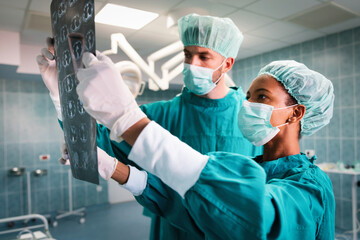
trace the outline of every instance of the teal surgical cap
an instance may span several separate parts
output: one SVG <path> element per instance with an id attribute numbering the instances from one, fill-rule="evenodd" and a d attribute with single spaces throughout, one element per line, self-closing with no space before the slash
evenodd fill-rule
<path id="1" fill-rule="evenodd" d="M 238 53 L 241 44 L 243 40 L 243 36 L 239 29 L 236 26 L 231 19 L 227 18 L 221 18 L 209 16 L 202 16 L 195 14 L 189 14 L 179 19 L 178 22 L 179 35 L 184 46 L 198 46 L 208 48 L 213 50 L 226 58 L 232 57 L 235 59 Z"/>
<path id="2" fill-rule="evenodd" d="M 333 115 L 334 91 L 331 81 L 321 74 L 308 68 L 304 64 L 291 60 L 284 60 L 280 61 L 276 61 L 272 62 L 261 69 L 258 76 L 265 74 L 273 77 L 284 85 L 290 95 L 296 99 L 298 103 L 305 106 L 305 114 L 301 122 L 301 135 L 311 135 L 329 123 Z"/>

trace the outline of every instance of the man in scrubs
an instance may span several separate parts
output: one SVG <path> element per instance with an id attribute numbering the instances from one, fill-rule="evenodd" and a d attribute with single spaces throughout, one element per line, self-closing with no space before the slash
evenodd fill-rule
<path id="1" fill-rule="evenodd" d="M 230 88 L 225 85 L 225 73 L 231 70 L 243 39 L 243 35 L 230 19 L 190 14 L 179 19 L 178 24 L 180 38 L 184 45 L 184 51 L 185 57 L 183 75 L 185 87 L 180 95 L 171 100 L 152 103 L 141 106 L 141 110 L 151 119 L 196 150 L 203 154 L 214 151 L 223 151 L 237 153 L 249 156 L 254 156 L 262 153 L 262 148 L 256 147 L 244 138 L 237 125 L 237 114 L 245 97 L 241 88 Z M 187 227 L 188 212 L 182 207 L 182 200 L 178 193 L 170 188 L 154 175 L 148 173 L 146 186 L 139 189 L 137 185 L 125 186 L 135 195 L 138 202 L 155 214 L 152 219 L 151 239 L 195 239 L 204 237 L 196 230 Z M 110 129 L 99 124 L 97 130 L 98 146 L 111 156 L 115 157 L 121 162 L 135 166 L 137 165 L 127 159 L 131 146 L 124 141 L 119 143 L 110 140 Z M 43 50 L 43 55 L 38 57 L 39 66 L 45 83 L 49 90 L 58 113 L 59 121 L 61 117 L 56 71 L 53 57 L 47 52 Z M 135 168 L 130 167 L 130 175 L 142 174 L 144 172 L 137 172 Z M 145 115 L 133 114 L 135 118 L 141 119 Z M 117 77 L 110 74 L 108 78 Z"/>

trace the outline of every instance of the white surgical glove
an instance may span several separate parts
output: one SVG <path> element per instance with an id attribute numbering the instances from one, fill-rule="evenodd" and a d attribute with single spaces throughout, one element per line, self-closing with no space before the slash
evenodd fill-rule
<path id="1" fill-rule="evenodd" d="M 69 157 L 68 152 L 68 150 L 65 142 L 64 141 L 61 147 L 61 158 L 59 158 L 59 162 L 63 165 L 70 165 Z"/>
<path id="2" fill-rule="evenodd" d="M 128 165 L 130 170 L 128 180 L 124 185 L 120 185 L 129 191 L 135 196 L 140 196 L 146 187 L 147 181 L 147 174 L 145 171 L 141 171 L 136 168 L 132 166 Z M 118 160 L 110 156 L 104 151 L 101 148 L 97 147 L 98 171 L 101 177 L 106 180 L 109 180 L 115 171 L 118 163 Z M 63 165 L 70 165 L 70 162 L 67 147 L 65 143 L 63 143 L 61 151 L 62 156 L 58 161 Z"/>
<path id="3" fill-rule="evenodd" d="M 53 54 L 54 48 L 52 44 L 51 46 L 50 40 L 51 42 L 50 38 L 47 39 L 49 46 L 49 48 L 43 48 L 41 51 L 41 55 L 38 55 L 36 59 L 39 67 L 40 73 L 44 82 L 50 93 L 50 96 L 52 100 L 56 110 L 58 117 L 59 120 L 62 120 L 60 101 L 58 83 L 58 75 L 57 71 L 55 58 Z"/>
<path id="4" fill-rule="evenodd" d="M 104 151 L 101 148 L 97 147 L 98 170 L 99 173 L 102 178 L 106 180 L 109 180 L 113 174 L 116 168 L 118 161 L 114 158 L 110 156 Z M 69 156 L 67 147 L 65 143 L 64 142 L 62 146 L 61 153 L 62 157 L 58 161 L 63 165 L 70 165 L 70 156 Z"/>
<path id="5" fill-rule="evenodd" d="M 121 135 L 131 126 L 146 116 L 138 106 L 132 94 L 113 63 L 110 58 L 97 51 L 97 56 L 95 56 L 91 53 L 85 52 L 82 59 L 85 69 L 78 69 L 77 76 L 79 83 L 76 89 L 83 106 L 88 113 L 111 130 L 110 139 L 120 142 L 121 140 Z"/>
<path id="6" fill-rule="evenodd" d="M 109 180 L 115 171 L 118 163 L 118 160 L 110 156 L 104 151 L 101 148 L 97 147 L 98 167 L 98 171 L 101 177 L 106 180 Z"/>

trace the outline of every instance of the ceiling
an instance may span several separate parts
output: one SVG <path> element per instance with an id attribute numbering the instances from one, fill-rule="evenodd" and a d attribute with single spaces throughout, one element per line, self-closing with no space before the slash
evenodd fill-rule
<path id="1" fill-rule="evenodd" d="M 112 3 L 158 13 L 159 17 L 141 29 L 135 30 L 101 24 L 96 24 L 96 39 L 97 49 L 101 51 L 110 49 L 110 33 L 123 33 L 129 42 L 143 58 L 165 46 L 179 40 L 175 32 L 167 29 L 166 24 L 169 13 L 178 12 L 187 13 L 194 12 L 222 17 L 230 17 L 244 34 L 244 41 L 239 52 L 238 60 L 244 58 L 313 39 L 333 33 L 360 26 L 360 0 L 337 0 L 333 1 L 319 0 L 201 0 L 95 0 L 95 10 L 96 14 L 107 3 Z M 20 33 L 20 44 L 24 45 L 45 46 L 45 38 L 51 34 L 50 25 L 50 0 L 1 0 L 0 5 L 0 30 Z M 318 28 L 306 27 L 293 22 L 290 20 L 300 15 L 311 11 L 327 4 L 330 3 L 353 14 L 353 18 L 342 22 L 328 25 Z"/>

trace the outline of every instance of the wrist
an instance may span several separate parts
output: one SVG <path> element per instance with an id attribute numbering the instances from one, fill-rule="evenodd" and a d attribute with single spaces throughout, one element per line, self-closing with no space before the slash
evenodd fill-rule
<path id="1" fill-rule="evenodd" d="M 134 131 L 134 126 L 136 126 L 135 130 L 136 128 L 137 130 L 139 126 L 139 122 L 144 124 L 144 119 L 148 119 L 146 115 L 143 113 L 139 107 L 136 107 L 115 121 L 115 123 L 111 126 L 110 139 L 118 142 L 122 142 L 122 138 L 128 142 L 130 144 L 133 137 L 128 138 L 130 137 L 127 136 L 130 135 L 125 133 L 129 131 L 127 130 L 133 129 Z M 147 123 L 151 121 L 149 119 Z"/>
<path id="2" fill-rule="evenodd" d="M 129 166 L 126 165 L 120 162 L 115 159 L 114 159 L 117 163 L 117 164 L 111 177 L 113 179 L 119 183 L 121 184 L 125 184 L 128 180 L 130 173 L 130 171 Z"/>

